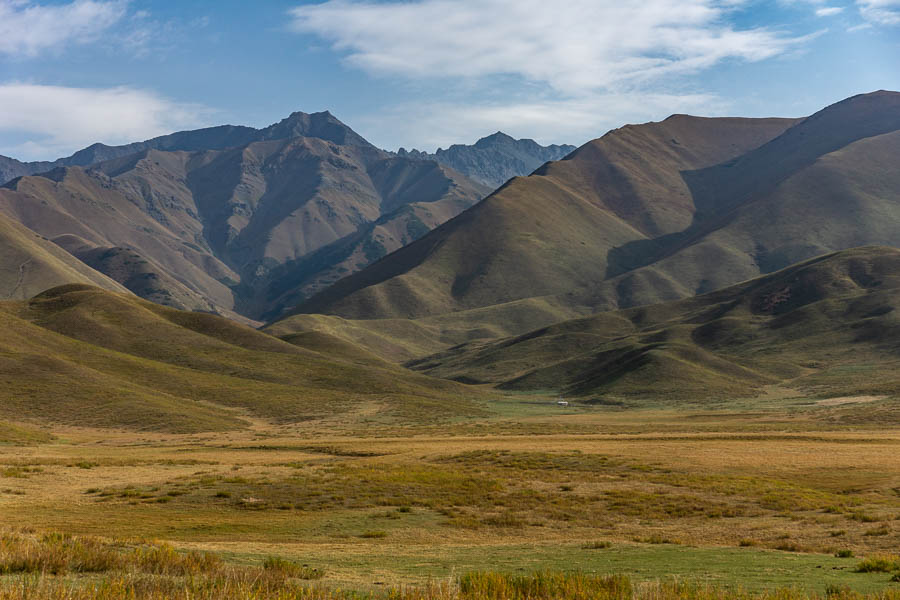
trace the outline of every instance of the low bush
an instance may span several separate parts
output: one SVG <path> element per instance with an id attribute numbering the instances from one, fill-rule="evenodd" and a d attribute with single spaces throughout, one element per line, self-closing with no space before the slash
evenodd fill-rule
<path id="1" fill-rule="evenodd" d="M 856 567 L 856 572 L 867 573 L 876 573 L 880 572 L 887 573 L 900 570 L 900 556 L 896 555 L 873 555 L 858 563 Z"/>
<path id="2" fill-rule="evenodd" d="M 306 580 L 317 580 L 324 577 L 324 571 L 277 557 L 267 557 L 263 564 L 263 569 L 268 573 L 280 575 L 286 578 L 296 578 Z"/>
<path id="3" fill-rule="evenodd" d="M 583 549 L 593 550 L 598 549 L 607 549 L 612 547 L 612 543 L 608 541 L 603 540 L 601 541 L 596 541 L 588 543 L 582 546 Z"/>

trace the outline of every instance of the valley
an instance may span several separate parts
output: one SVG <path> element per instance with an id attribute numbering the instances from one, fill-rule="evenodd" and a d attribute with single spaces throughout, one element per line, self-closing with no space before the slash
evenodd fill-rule
<path id="1" fill-rule="evenodd" d="M 612 600 L 894 600 L 900 592 L 900 345 L 899 93 L 882 91 L 851 97 L 804 118 L 707 118 L 676 114 L 658 122 L 624 126 L 575 149 L 497 134 L 435 153 L 381 151 L 328 112 L 295 114 L 267 128 L 226 126 L 181 132 L 122 146 L 95 145 L 56 162 L 0 164 L 14 175 L 0 190 L 0 599 L 283 599 L 533 600 L 605 598 Z"/>

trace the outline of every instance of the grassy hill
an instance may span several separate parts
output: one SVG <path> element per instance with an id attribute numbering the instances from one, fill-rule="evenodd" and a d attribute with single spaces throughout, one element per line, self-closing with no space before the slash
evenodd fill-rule
<path id="1" fill-rule="evenodd" d="M 366 411 L 373 420 L 416 420 L 479 413 L 477 402 L 483 395 L 463 386 L 414 374 L 369 355 L 339 359 L 329 355 L 330 344 L 321 336 L 306 343 L 319 347 L 323 352 L 305 349 L 215 315 L 178 311 L 130 296 L 83 285 L 68 285 L 49 290 L 28 301 L 0 303 L 0 326 L 5 331 L 0 342 L 0 419 L 171 432 L 215 431 L 247 427 L 244 415 L 279 422 L 296 422 Z"/>
<path id="2" fill-rule="evenodd" d="M 704 400 L 755 395 L 768 384 L 785 384 L 818 395 L 895 394 L 900 390 L 900 309 L 900 249 L 866 246 L 816 258 L 763 277 L 694 298 L 605 313 L 560 323 L 512 338 L 461 345 L 412 363 L 413 367 L 433 375 L 479 383 L 492 383 L 511 390 L 552 390 L 588 398 L 603 394 L 639 402 L 649 399 Z"/>
<path id="3" fill-rule="evenodd" d="M 14 221 L 0 215 L 0 300 L 19 300 L 28 298 L 51 287 L 73 282 L 91 284 L 111 290 L 126 292 L 125 288 L 113 280 L 89 267 L 53 243 Z"/>
<path id="4" fill-rule="evenodd" d="M 583 146 L 562 161 L 547 164 L 530 177 L 514 179 L 481 203 L 417 241 L 298 306 L 296 314 L 339 316 L 344 337 L 355 341 L 353 330 L 389 331 L 398 345 L 396 356 L 415 357 L 423 345 L 438 349 L 469 341 L 520 334 L 567 318 L 691 297 L 774 271 L 821 254 L 864 245 L 900 246 L 900 180 L 893 165 L 900 159 L 900 93 L 878 92 L 844 100 L 806 119 L 708 119 L 677 115 L 658 123 L 623 127 Z M 430 334 L 426 344 L 391 326 L 397 318 L 410 318 Z M 282 329 L 324 328 L 324 318 L 310 317 L 280 323 Z"/>

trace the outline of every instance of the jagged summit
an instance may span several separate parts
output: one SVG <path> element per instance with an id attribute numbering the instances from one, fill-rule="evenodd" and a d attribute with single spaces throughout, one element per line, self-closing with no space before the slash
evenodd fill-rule
<path id="1" fill-rule="evenodd" d="M 483 137 L 477 141 L 474 145 L 477 148 L 486 148 L 494 145 L 508 143 L 515 143 L 516 141 L 514 138 L 500 131 L 496 132 L 496 133 Z M 523 141 L 532 141 L 530 140 L 520 140 Z"/>
<path id="2" fill-rule="evenodd" d="M 531 139 L 516 139 L 498 130 L 497 132 L 480 139 L 473 145 L 454 144 L 447 149 L 439 148 L 432 154 L 416 150 L 407 151 L 401 147 L 397 155 L 427 160 L 433 160 L 450 167 L 482 183 L 497 188 L 513 177 L 528 175 L 547 161 L 558 160 L 575 150 L 575 146 L 563 145 L 542 146 Z"/>
<path id="3" fill-rule="evenodd" d="M 288 117 L 260 131 L 261 137 L 265 139 L 288 139 L 296 137 L 313 137 L 333 142 L 342 145 L 365 146 L 370 148 L 371 144 L 342 122 L 336 118 L 328 111 L 307 114 L 302 112 L 294 112 Z"/>

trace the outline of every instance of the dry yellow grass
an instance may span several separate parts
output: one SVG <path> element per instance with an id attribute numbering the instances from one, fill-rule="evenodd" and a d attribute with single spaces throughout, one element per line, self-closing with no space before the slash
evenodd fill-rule
<path id="1" fill-rule="evenodd" d="M 344 421 L 276 425 L 256 418 L 247 431 L 186 435 L 65 428 L 54 429 L 56 440 L 41 444 L 0 446 L 0 510 L 6 519 L 44 531 L 168 540 L 182 550 L 212 551 L 238 563 L 255 564 L 273 554 L 328 570 L 327 584 L 366 588 L 379 581 L 422 585 L 445 565 L 490 566 L 492 558 L 533 568 L 557 565 L 558 557 L 603 539 L 617 552 L 656 552 L 657 544 L 675 541 L 687 556 L 707 548 L 800 551 L 823 557 L 846 549 L 858 556 L 889 552 L 898 545 L 900 465 L 896 459 L 900 438 L 898 429 L 823 430 L 819 423 L 781 414 L 760 415 L 731 413 L 641 412 L 542 413 L 529 409 L 517 416 L 428 427 L 366 428 L 366 412 Z M 602 560 L 604 549 L 573 558 L 573 569 Z"/>

